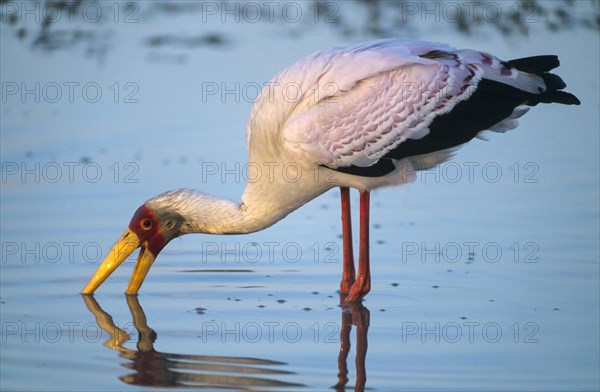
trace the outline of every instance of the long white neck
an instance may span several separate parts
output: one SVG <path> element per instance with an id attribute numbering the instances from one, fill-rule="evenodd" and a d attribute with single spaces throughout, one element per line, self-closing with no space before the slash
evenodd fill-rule
<path id="1" fill-rule="evenodd" d="M 235 203 L 231 201 L 217 198 L 195 190 L 187 189 L 176 189 L 159 195 L 147 201 L 146 205 L 159 216 L 173 214 L 182 220 L 181 229 L 181 234 L 199 233 L 222 234 L 238 234 L 254 232 L 269 226 L 275 222 L 260 221 L 247 214 L 247 209 L 243 203 Z"/>
<path id="2" fill-rule="evenodd" d="M 262 184 L 256 184 L 248 183 L 240 204 L 227 200 L 218 198 L 195 190 L 179 189 L 166 192 L 147 201 L 146 205 L 158 215 L 165 215 L 174 214 L 179 216 L 182 222 L 180 230 L 180 235 L 193 233 L 228 234 L 241 234 L 255 232 L 271 226 L 305 203 L 327 190 L 330 187 L 304 187 L 299 184 L 280 186 L 273 184 L 266 187 Z"/>

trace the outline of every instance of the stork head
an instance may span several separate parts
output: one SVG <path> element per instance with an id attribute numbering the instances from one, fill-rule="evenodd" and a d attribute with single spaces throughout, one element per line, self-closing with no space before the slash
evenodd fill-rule
<path id="1" fill-rule="evenodd" d="M 184 220 L 180 214 L 162 203 L 151 203 L 156 199 L 151 199 L 136 210 L 127 228 L 117 241 L 86 286 L 81 294 L 92 294 L 110 275 L 120 265 L 138 248 L 140 249 L 136 264 L 126 291 L 129 296 L 137 293 L 157 255 L 169 241 L 181 235 L 181 228 Z"/>
<path id="2" fill-rule="evenodd" d="M 176 189 L 161 194 L 147 201 L 135 211 L 128 227 L 115 244 L 81 293 L 92 294 L 110 275 L 123 262 L 139 247 L 140 252 L 126 292 L 128 294 L 137 294 L 150 268 L 159 252 L 174 238 L 191 233 L 232 234 L 239 234 L 257 230 L 267 226 L 261 221 L 257 224 L 245 215 L 242 205 L 226 200 L 216 198 L 198 191 L 187 189 Z"/>

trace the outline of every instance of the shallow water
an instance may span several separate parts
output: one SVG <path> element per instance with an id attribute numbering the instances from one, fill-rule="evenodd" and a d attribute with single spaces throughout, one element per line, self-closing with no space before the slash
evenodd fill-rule
<path id="1" fill-rule="evenodd" d="M 2 221 L 0 390 L 138 390 L 179 387 L 218 389 L 322 390 L 361 387 L 377 390 L 599 390 L 599 209 L 598 34 L 577 30 L 555 34 L 535 30 L 525 39 L 478 38 L 437 31 L 419 37 L 449 42 L 455 46 L 481 48 L 506 58 L 556 52 L 563 61 L 559 72 L 584 104 L 580 107 L 538 106 L 524 117 L 518 130 L 466 145 L 452 161 L 401 188 L 373 192 L 371 252 L 373 288 L 362 305 L 341 308 L 337 289 L 341 273 L 341 259 L 338 190 L 328 192 L 266 231 L 246 236 L 187 236 L 168 245 L 154 265 L 138 297 L 125 297 L 124 291 L 135 260 L 135 254 L 90 298 L 78 294 L 142 201 L 169 188 L 191 187 L 236 200 L 244 187 L 245 142 L 244 127 L 252 103 L 241 94 L 203 97 L 203 81 L 231 88 L 262 84 L 281 68 L 315 49 L 359 41 L 361 37 L 342 37 L 323 27 L 290 38 L 270 24 L 208 24 L 202 28 L 228 30 L 237 40 L 226 48 L 160 49 L 140 45 L 150 28 L 148 24 L 110 26 L 118 38 L 102 63 L 86 57 L 76 48 L 49 54 L 28 49 L 2 26 L 2 82 L 46 85 L 48 95 L 56 82 L 65 94 L 58 102 L 9 96 L 2 106 Z M 77 91 L 70 103 L 66 83 L 99 85 L 104 97 L 93 104 Z M 159 26 L 175 33 L 192 21 L 180 16 Z"/>

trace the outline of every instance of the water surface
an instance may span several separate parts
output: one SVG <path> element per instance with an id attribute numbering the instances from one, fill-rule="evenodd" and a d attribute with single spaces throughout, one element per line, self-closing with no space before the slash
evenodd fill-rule
<path id="1" fill-rule="evenodd" d="M 491 51 L 506 59 L 553 52 L 562 58 L 560 73 L 584 104 L 579 107 L 539 105 L 523 118 L 519 129 L 465 146 L 450 163 L 420 176 L 412 186 L 375 191 L 372 197 L 372 291 L 361 306 L 341 307 L 337 289 L 341 273 L 339 192 L 333 189 L 266 231 L 247 236 L 190 236 L 174 241 L 160 254 L 137 299 L 123 294 L 136 257 L 132 257 L 90 298 L 78 294 L 142 201 L 167 189 L 189 186 L 237 201 L 244 187 L 245 122 L 252 103 L 241 91 L 266 82 L 276 71 L 315 49 L 360 41 L 368 35 L 344 36 L 322 25 L 288 31 L 270 23 L 223 23 L 213 19 L 202 25 L 203 31 L 227 31 L 233 39 L 223 46 L 157 47 L 144 44 L 150 30 L 178 33 L 195 23 L 198 16 L 180 16 L 147 23 L 110 24 L 111 48 L 102 61 L 84 55 L 80 47 L 49 53 L 28 48 L 2 25 L 2 81 L 30 87 L 40 82 L 40 103 L 32 95 L 8 97 L 2 106 L 2 139 L 1 390 L 153 390 L 149 386 L 222 389 L 322 390 L 365 385 L 374 390 L 599 390 L 599 350 L 598 71 L 598 34 L 579 30 L 551 33 L 535 27 L 528 37 L 503 39 L 488 31 L 484 37 L 459 35 L 452 30 L 417 28 L 416 37 Z M 235 94 L 203 96 L 208 82 L 235 90 Z M 94 103 L 81 91 L 88 82 L 101 89 L 103 96 Z M 49 99 L 56 82 L 64 95 L 56 103 Z M 70 102 L 68 85 L 78 87 Z"/>

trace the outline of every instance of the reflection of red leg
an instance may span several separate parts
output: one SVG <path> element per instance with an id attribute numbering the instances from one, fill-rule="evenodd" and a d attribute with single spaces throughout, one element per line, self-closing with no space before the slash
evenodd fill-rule
<path id="1" fill-rule="evenodd" d="M 367 379 L 365 361 L 366 363 L 366 357 L 368 345 L 368 341 L 367 339 L 370 322 L 370 315 L 369 310 L 360 304 L 360 308 L 353 309 L 353 323 L 356 327 L 356 356 L 355 360 L 356 368 L 356 376 L 355 391 L 364 391 Z"/>
<path id="2" fill-rule="evenodd" d="M 353 324 L 356 329 L 356 359 L 355 357 L 356 372 L 355 391 L 364 391 L 367 378 L 366 372 L 367 338 L 370 321 L 370 312 L 361 302 L 343 302 L 345 297 L 341 294 L 340 298 L 342 310 L 342 323 L 340 331 L 340 351 L 338 357 L 338 379 L 337 383 L 334 387 L 336 391 L 346 391 L 346 385 L 348 382 L 348 372 L 347 359 L 351 345 L 350 334 Z"/>
<path id="3" fill-rule="evenodd" d="M 350 196 L 350 191 L 348 187 L 340 187 L 341 195 L 342 225 L 343 260 L 343 273 L 342 280 L 340 284 L 340 291 L 343 295 L 349 292 L 355 280 L 355 272 L 353 255 L 352 234 L 351 219 Z"/>
<path id="4" fill-rule="evenodd" d="M 352 326 L 352 314 L 342 309 L 342 323 L 340 331 L 340 351 L 338 357 L 338 380 L 335 386 L 336 391 L 346 391 L 345 387 L 348 382 L 348 374 L 347 359 L 351 345 L 350 338 L 350 334 Z"/>
<path id="5" fill-rule="evenodd" d="M 345 300 L 348 301 L 360 301 L 370 290 L 370 271 L 369 248 L 369 212 L 370 194 L 368 190 L 360 194 L 360 238 L 359 257 L 357 278 Z"/>

